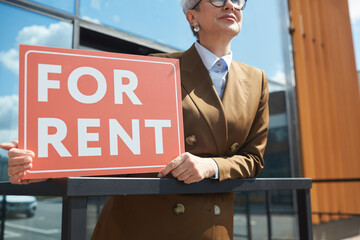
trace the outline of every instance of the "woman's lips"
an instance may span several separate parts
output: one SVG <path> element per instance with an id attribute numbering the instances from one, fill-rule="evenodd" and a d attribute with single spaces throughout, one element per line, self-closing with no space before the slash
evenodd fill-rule
<path id="1" fill-rule="evenodd" d="M 222 16 L 219 18 L 225 20 L 230 21 L 235 21 L 236 23 L 237 20 L 235 16 L 230 14 L 227 14 Z"/>

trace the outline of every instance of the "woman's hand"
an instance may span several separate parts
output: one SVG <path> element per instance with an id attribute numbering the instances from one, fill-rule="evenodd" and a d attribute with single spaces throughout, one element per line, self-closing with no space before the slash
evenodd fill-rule
<path id="1" fill-rule="evenodd" d="M 8 174 L 10 177 L 9 181 L 13 184 L 27 184 L 37 182 L 45 181 L 47 179 L 33 179 L 21 180 L 26 174 L 26 170 L 30 170 L 32 168 L 32 164 L 33 158 L 35 155 L 33 151 L 28 150 L 18 149 L 18 141 L 13 141 L 9 143 L 2 143 L 0 144 L 0 148 L 10 151 L 8 153 L 9 158 L 8 162 L 9 166 L 8 170 Z"/>
<path id="2" fill-rule="evenodd" d="M 210 158 L 202 158 L 191 154 L 187 152 L 182 154 L 178 157 L 168 163 L 168 165 L 159 172 L 158 177 L 162 177 L 166 175 L 171 172 L 174 177 L 181 181 L 184 181 L 184 183 L 188 184 L 200 181 L 206 178 L 209 178 L 215 176 L 216 166 L 215 168 L 214 161 Z"/>

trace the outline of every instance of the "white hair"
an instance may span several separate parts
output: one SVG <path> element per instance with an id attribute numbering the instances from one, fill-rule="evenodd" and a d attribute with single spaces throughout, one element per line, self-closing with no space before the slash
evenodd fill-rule
<path id="1" fill-rule="evenodd" d="M 186 12 L 194 7 L 200 0 L 181 0 L 182 7 L 183 9 L 183 11 L 186 15 Z"/>

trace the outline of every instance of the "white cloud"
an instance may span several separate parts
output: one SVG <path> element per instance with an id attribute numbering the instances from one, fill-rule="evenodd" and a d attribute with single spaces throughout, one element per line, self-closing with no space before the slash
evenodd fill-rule
<path id="1" fill-rule="evenodd" d="M 91 0 L 90 7 L 91 5 L 91 8 L 95 9 L 100 11 L 101 9 L 101 4 L 99 0 Z"/>
<path id="2" fill-rule="evenodd" d="M 271 77 L 270 79 L 280 84 L 286 85 L 284 84 L 286 84 L 286 77 L 284 72 L 280 70 L 277 70 L 276 74 Z"/>
<path id="3" fill-rule="evenodd" d="M 12 95 L 8 96 L 4 96 L 0 97 L 0 143 L 9 142 L 13 141 L 18 139 L 18 131 L 17 127 L 18 119 L 18 96 L 16 95 Z M 7 155 L 7 151 L 0 149 L 0 156 L 6 157 Z"/>
<path id="4" fill-rule="evenodd" d="M 80 17 L 82 18 L 82 19 L 87 21 L 99 24 L 101 24 L 101 22 L 97 19 L 92 18 L 87 16 Z"/>
<path id="5" fill-rule="evenodd" d="M 8 96 L 4 96 L 0 97 L 0 143 L 13 141 L 14 140 L 18 139 L 18 131 L 17 127 L 18 119 L 18 96 L 16 95 L 12 95 Z M 0 155 L 4 157 L 8 156 L 7 155 L 7 151 L 3 150 L 0 149 Z"/>
<path id="6" fill-rule="evenodd" d="M 72 44 L 72 24 L 64 22 L 60 22 L 58 23 L 50 24 L 48 27 L 44 26 L 34 25 L 26 27 L 20 30 L 16 39 L 17 43 L 20 44 L 39 45 L 43 46 L 62 47 L 69 48 Z"/>
<path id="7" fill-rule="evenodd" d="M 13 141 L 18 139 L 18 131 L 17 129 L 13 129 L 9 130 L 0 129 L 0 143 L 9 142 Z M 6 154 L 2 154 L 3 156 Z"/>
<path id="8" fill-rule="evenodd" d="M 17 129 L 10 129 L 8 130 L 0 129 L 0 143 L 9 142 L 13 141 L 18 139 L 18 133 Z M 0 156 L 5 157 L 9 156 L 8 155 L 8 152 L 5 150 L 0 149 Z"/>
<path id="9" fill-rule="evenodd" d="M 268 78 L 269 86 L 269 91 L 272 92 L 280 91 L 284 91 L 286 83 L 286 76 L 284 72 L 278 69 L 276 73 L 275 74 L 271 76 L 269 74 Z"/>
<path id="10" fill-rule="evenodd" d="M 0 51 L 0 61 L 4 66 L 10 70 L 15 74 L 18 74 L 19 58 L 18 50 L 14 49 L 10 49 L 10 50 L 3 52 L 5 51 Z"/>
<path id="11" fill-rule="evenodd" d="M 57 47 L 70 48 L 72 44 L 72 24 L 64 22 L 60 22 L 58 23 L 53 23 L 48 26 L 34 25 L 25 27 L 20 30 L 16 38 L 16 45 L 21 44 L 35 45 Z M 12 48 L 6 51 L 0 51 L 0 61 L 3 65 L 14 73 L 18 75 L 18 67 L 19 63 L 18 58 L 18 48 Z"/>
<path id="12" fill-rule="evenodd" d="M 349 5 L 350 17 L 352 22 L 355 23 L 356 21 L 360 21 L 360 1 L 358 0 L 350 0 L 348 1 Z"/>
<path id="13" fill-rule="evenodd" d="M 8 96 L 4 96 L 0 97 L 0 130 L 9 129 L 15 129 L 17 128 L 18 118 L 18 96 L 16 95 L 12 95 Z M 2 135 L 1 133 L 0 136 Z"/>

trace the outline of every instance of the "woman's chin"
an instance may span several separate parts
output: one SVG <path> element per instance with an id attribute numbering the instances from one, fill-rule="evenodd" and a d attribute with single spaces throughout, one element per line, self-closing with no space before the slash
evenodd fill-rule
<path id="1" fill-rule="evenodd" d="M 222 28 L 220 32 L 225 35 L 232 36 L 234 37 L 239 34 L 240 30 L 241 29 L 237 26 L 229 26 L 225 28 Z"/>

